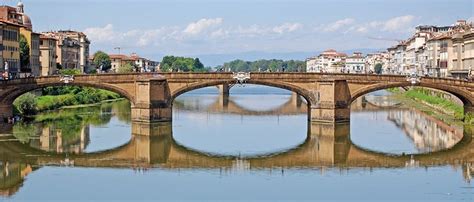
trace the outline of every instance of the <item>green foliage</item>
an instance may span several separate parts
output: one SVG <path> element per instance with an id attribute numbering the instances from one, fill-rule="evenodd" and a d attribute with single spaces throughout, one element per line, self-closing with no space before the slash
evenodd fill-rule
<path id="1" fill-rule="evenodd" d="M 117 73 L 127 73 L 134 72 L 135 66 L 131 63 L 129 62 L 125 64 L 120 66 L 117 71 Z"/>
<path id="2" fill-rule="evenodd" d="M 454 118 L 460 120 L 464 119 L 464 110 L 463 106 L 457 104 L 452 101 L 438 96 L 434 96 L 429 93 L 431 92 L 427 89 L 419 88 L 412 88 L 412 89 L 406 92 L 405 91 L 405 96 L 415 100 L 420 100 L 430 104 L 431 105 L 437 106 L 448 111 L 452 111 L 454 114 Z"/>
<path id="3" fill-rule="evenodd" d="M 21 96 L 15 101 L 14 105 L 16 108 L 18 113 L 28 115 L 34 114 L 34 113 L 48 110 L 52 110 L 67 106 L 98 103 L 105 100 L 118 99 L 122 97 L 119 94 L 105 90 L 85 87 L 69 86 L 64 86 L 60 87 L 47 87 L 42 90 L 43 96 L 35 97 L 30 93 Z"/>
<path id="4" fill-rule="evenodd" d="M 162 60 L 160 69 L 164 72 L 171 72 L 169 71 L 178 72 L 178 71 L 185 72 L 204 72 L 208 70 L 204 66 L 200 61 L 199 58 L 194 58 L 196 59 L 190 58 L 181 57 L 169 56 L 165 56 Z"/>
<path id="5" fill-rule="evenodd" d="M 41 129 L 41 128 L 36 125 L 28 123 L 21 122 L 17 122 L 13 127 L 13 134 L 17 140 L 18 139 L 21 143 L 28 143 L 32 136 L 36 135 Z"/>
<path id="6" fill-rule="evenodd" d="M 215 67 L 217 70 L 221 70 L 237 72 L 249 72 L 268 71 L 275 72 L 279 71 L 292 72 L 305 72 L 306 68 L 306 64 L 304 61 L 300 61 L 292 60 L 287 61 L 272 59 L 274 60 L 258 60 L 253 62 L 240 60 L 236 60 L 226 63 L 222 66 Z"/>
<path id="7" fill-rule="evenodd" d="M 400 89 L 398 88 L 390 88 L 385 90 L 389 91 L 387 92 L 395 93 L 399 93 L 400 91 Z"/>
<path id="8" fill-rule="evenodd" d="M 383 70 L 383 68 L 382 64 L 378 63 L 377 63 L 374 68 L 375 73 L 377 74 L 381 74 Z"/>
<path id="9" fill-rule="evenodd" d="M 54 89 L 48 92 L 48 94 L 54 94 L 52 95 L 47 95 L 41 96 L 37 98 L 37 105 L 38 111 L 43 111 L 56 109 L 65 106 L 77 105 L 86 104 L 92 104 L 100 102 L 104 100 L 116 99 L 120 98 L 120 95 L 109 91 L 99 89 L 89 88 L 81 88 L 78 90 L 73 88 L 69 89 L 71 93 L 65 93 L 69 90 L 65 89 Z"/>
<path id="10" fill-rule="evenodd" d="M 18 98 L 14 101 L 14 106 L 16 107 L 17 111 L 23 114 L 28 115 L 32 115 L 36 114 L 38 110 L 36 101 L 36 97 L 34 94 L 30 93 L 26 93 Z"/>
<path id="11" fill-rule="evenodd" d="M 474 114 L 472 113 L 467 113 L 464 117 L 464 121 L 465 123 L 470 125 L 474 125 Z"/>
<path id="12" fill-rule="evenodd" d="M 62 75 L 77 75 L 81 74 L 80 70 L 78 69 L 62 69 L 58 72 Z"/>
<path id="13" fill-rule="evenodd" d="M 109 56 L 109 55 L 102 51 L 97 51 L 94 55 L 93 59 L 93 63 L 98 67 L 101 67 L 102 65 L 102 71 L 108 71 L 111 67 L 111 60 Z"/>
<path id="14" fill-rule="evenodd" d="M 57 95 L 72 94 L 76 94 L 82 91 L 82 87 L 69 85 L 68 86 L 54 87 L 47 87 L 42 89 L 42 95 L 46 96 L 47 95 Z"/>
<path id="15" fill-rule="evenodd" d="M 20 63 L 21 72 L 31 72 L 31 68 L 29 68 L 30 58 L 30 48 L 27 41 L 26 37 L 22 34 L 21 33 L 19 40 L 20 61 Z"/>
<path id="16" fill-rule="evenodd" d="M 47 128 L 54 134 L 60 134 L 62 139 L 62 144 L 64 148 L 68 148 L 68 146 L 76 144 L 81 139 L 81 132 L 84 127 L 89 125 L 98 126 L 102 126 L 110 122 L 112 115 L 111 111 L 118 111 L 118 115 L 123 115 L 122 119 L 126 119 L 130 123 L 130 103 L 125 100 L 116 102 L 106 103 L 96 106 L 72 108 L 58 110 L 36 115 L 32 121 L 33 122 L 19 122 L 13 126 L 13 133 L 18 140 L 23 143 L 29 143 L 31 139 L 36 139 L 42 134 L 43 129 Z"/>
<path id="17" fill-rule="evenodd" d="M 200 62 L 199 58 L 195 58 L 193 64 L 193 69 L 192 67 L 193 71 L 197 72 L 196 71 L 198 72 L 201 71 L 205 68 L 203 64 Z"/>

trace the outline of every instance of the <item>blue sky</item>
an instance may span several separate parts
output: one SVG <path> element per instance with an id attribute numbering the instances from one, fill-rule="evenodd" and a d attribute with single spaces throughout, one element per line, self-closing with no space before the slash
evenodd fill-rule
<path id="1" fill-rule="evenodd" d="M 370 39 L 370 37 L 396 39 L 405 39 L 412 34 L 415 26 L 423 24 L 444 25 L 451 25 L 458 19 L 473 19 L 473 0 L 310 0 L 156 0 L 23 0 L 27 14 L 32 18 L 35 31 L 45 31 L 63 29 L 72 29 L 86 32 L 92 42 L 92 51 L 100 49 L 109 52 L 116 52 L 112 47 L 121 46 L 124 53 L 136 52 L 142 55 L 158 59 L 164 54 L 189 55 L 216 54 L 229 54 L 247 52 L 268 52 L 275 53 L 298 52 L 315 52 L 330 48 L 341 50 L 364 49 L 382 49 L 394 44 L 396 42 Z M 10 5 L 15 5 L 18 1 L 10 0 L 2 0 Z"/>

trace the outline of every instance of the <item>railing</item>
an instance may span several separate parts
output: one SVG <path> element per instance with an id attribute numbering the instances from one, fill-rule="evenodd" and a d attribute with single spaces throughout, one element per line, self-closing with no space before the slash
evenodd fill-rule
<path id="1" fill-rule="evenodd" d="M 386 81 L 391 82 L 407 82 L 407 77 L 402 75 L 384 75 L 362 74 L 323 73 L 295 73 L 256 72 L 247 74 L 251 74 L 251 80 L 272 80 L 285 81 L 297 80 L 302 82 L 305 81 L 312 81 L 324 79 L 336 79 L 346 80 L 354 82 L 382 82 Z M 223 73 L 139 73 L 117 74 L 74 75 L 74 80 L 69 82 L 94 82 L 98 83 L 109 82 L 123 82 L 134 81 L 140 78 L 155 78 L 175 80 L 207 80 L 211 79 L 220 80 L 234 80 L 235 74 L 230 72 Z M 46 76 L 42 77 L 34 77 L 18 79 L 0 81 L 0 85 L 15 85 L 41 83 L 52 83 L 63 82 L 60 76 Z M 450 78 L 428 77 L 419 77 L 419 83 L 426 83 L 441 84 L 459 86 L 465 86 L 474 88 L 474 82 L 460 79 Z"/>

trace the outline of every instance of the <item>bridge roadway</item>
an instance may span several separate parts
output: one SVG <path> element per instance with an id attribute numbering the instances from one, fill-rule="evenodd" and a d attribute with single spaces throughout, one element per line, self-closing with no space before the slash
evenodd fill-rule
<path id="1" fill-rule="evenodd" d="M 223 89 L 227 89 L 236 82 L 232 73 L 158 73 L 154 74 L 116 74 L 78 75 L 70 84 L 64 84 L 58 76 L 31 78 L 3 81 L 0 85 L 0 117 L 7 117 L 12 115 L 12 104 L 15 99 L 26 92 L 49 86 L 72 85 L 95 87 L 110 90 L 118 93 L 130 100 L 132 107 L 132 120 L 142 122 L 161 122 L 172 121 L 172 105 L 175 98 L 186 92 L 200 88 L 211 86 L 222 85 Z M 315 122 L 324 122 L 328 123 L 347 122 L 350 118 L 350 104 L 359 97 L 373 91 L 395 87 L 404 87 L 413 85 L 404 76 L 388 75 L 342 74 L 294 73 L 251 73 L 250 79 L 245 82 L 249 83 L 277 87 L 290 90 L 305 98 L 308 110 L 308 120 Z M 474 83 L 467 81 L 443 78 L 421 78 L 416 85 L 446 91 L 456 96 L 464 103 L 465 113 L 474 113 Z"/>

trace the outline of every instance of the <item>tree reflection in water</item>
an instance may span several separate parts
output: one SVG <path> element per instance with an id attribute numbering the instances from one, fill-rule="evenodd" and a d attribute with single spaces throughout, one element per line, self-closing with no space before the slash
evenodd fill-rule
<path id="1" fill-rule="evenodd" d="M 15 124 L 13 128 L 13 135 L 21 142 L 29 145 L 34 148 L 40 149 L 45 151 L 63 153 L 82 153 L 86 148 L 90 141 L 89 136 L 90 126 L 100 127 L 108 124 L 114 115 L 122 122 L 130 123 L 130 103 L 126 100 L 122 101 L 86 107 L 63 109 L 40 114 L 36 116 L 31 120 Z"/>

